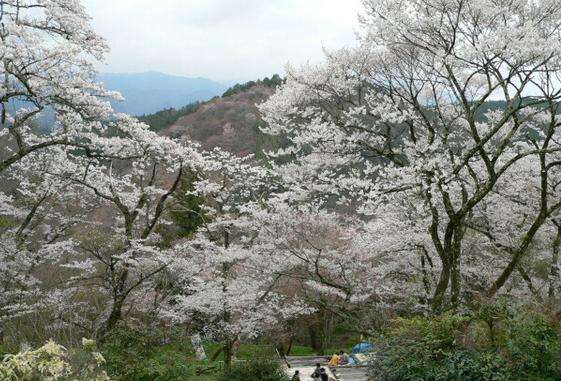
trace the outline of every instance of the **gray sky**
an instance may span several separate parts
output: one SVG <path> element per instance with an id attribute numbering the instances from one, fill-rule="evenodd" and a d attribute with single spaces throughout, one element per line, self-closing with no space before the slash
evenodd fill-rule
<path id="1" fill-rule="evenodd" d="M 106 64 L 98 68 L 104 72 L 130 72 L 159 71 L 171 74 L 205 77 L 220 80 L 247 80 L 283 72 L 286 63 L 301 64 L 307 62 L 319 62 L 323 57 L 322 46 L 331 49 L 353 44 L 355 32 L 358 28 L 357 14 L 361 9 L 361 0 L 84 0 L 98 32 L 108 40 L 112 50 L 107 57 Z"/>

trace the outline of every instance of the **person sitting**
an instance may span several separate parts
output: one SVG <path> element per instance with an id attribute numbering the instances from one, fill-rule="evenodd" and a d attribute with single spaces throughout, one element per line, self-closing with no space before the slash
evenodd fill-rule
<path id="1" fill-rule="evenodd" d="M 320 380 L 323 381 L 331 381 L 329 375 L 327 373 L 325 368 L 321 368 L 320 371 Z"/>
<path id="2" fill-rule="evenodd" d="M 349 357 L 345 352 L 341 350 L 338 357 L 339 357 L 338 364 L 339 366 L 346 365 L 349 363 Z"/>
<path id="3" fill-rule="evenodd" d="M 321 381 L 321 365 L 320 363 L 316 363 L 316 367 L 314 371 L 311 376 L 312 380 L 315 381 Z"/>
<path id="4" fill-rule="evenodd" d="M 291 377 L 291 381 L 301 381 L 300 377 L 300 373 L 299 370 L 296 370 L 292 378 Z"/>
<path id="5" fill-rule="evenodd" d="M 338 357 L 337 353 L 334 353 L 330 360 L 328 364 L 330 366 L 338 366 L 339 364 L 339 355 Z"/>

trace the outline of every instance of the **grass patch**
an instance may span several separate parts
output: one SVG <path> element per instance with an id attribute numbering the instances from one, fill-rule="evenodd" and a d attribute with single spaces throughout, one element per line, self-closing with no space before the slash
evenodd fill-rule
<path id="1" fill-rule="evenodd" d="M 323 356 L 327 357 L 342 350 L 349 354 L 352 350 L 352 347 L 336 347 L 325 349 L 323 355 L 319 354 L 317 351 L 310 347 L 306 346 L 294 345 L 291 349 L 290 356 Z"/>
<path id="2" fill-rule="evenodd" d="M 156 329 L 134 329 L 126 327 L 121 327 L 113 332 L 110 339 L 100 348 L 107 362 L 107 371 L 111 379 L 119 381 L 169 381 L 184 380 L 215 381 L 220 379 L 223 369 L 223 354 L 219 354 L 215 361 L 209 361 L 221 347 L 220 343 L 207 342 L 203 344 L 209 360 L 198 361 L 190 340 L 183 330 L 162 332 Z M 264 344 L 241 344 L 237 351 L 237 360 L 250 363 L 256 359 L 274 359 L 277 355 L 273 345 Z M 296 345 L 291 350 L 291 356 L 309 356 L 318 355 L 311 347 Z M 325 350 L 326 357 L 340 350 L 349 350 L 349 348 L 338 347 Z"/>

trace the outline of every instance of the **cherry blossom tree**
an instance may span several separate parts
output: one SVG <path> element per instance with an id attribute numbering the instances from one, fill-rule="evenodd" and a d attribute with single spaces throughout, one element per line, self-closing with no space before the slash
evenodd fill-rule
<path id="1" fill-rule="evenodd" d="M 202 328 L 206 336 L 222 343 L 222 349 L 227 366 L 229 368 L 237 340 L 254 338 L 280 321 L 305 312 L 306 308 L 302 303 L 282 297 L 275 288 L 277 278 L 274 265 L 262 253 L 262 247 L 256 243 L 260 228 L 252 216 L 254 210 L 262 208 L 271 190 L 271 182 L 267 171 L 251 162 L 251 157 L 240 158 L 216 149 L 209 156 L 201 179 L 195 182 L 193 194 L 205 200 L 201 217 L 203 222 L 195 238 L 174 246 L 176 260 L 170 266 L 171 272 L 175 275 L 177 292 L 170 298 L 164 316 L 178 322 L 185 322 L 199 319 L 203 321 Z"/>
<path id="2" fill-rule="evenodd" d="M 119 98 L 118 94 L 106 91 L 100 84 L 96 83 L 93 62 L 103 59 L 104 53 L 108 51 L 105 41 L 94 32 L 84 8 L 78 0 L 28 1 L 4 0 L 0 2 L 0 39 L 2 43 L 0 49 L 0 120 L 3 150 L 0 165 L 1 172 L 22 158 L 44 148 L 56 145 L 70 145 L 81 148 L 91 155 L 95 155 L 99 144 L 96 137 L 110 125 L 114 118 L 108 99 Z M 39 117 L 49 121 L 47 128 L 38 129 Z"/>
<path id="3" fill-rule="evenodd" d="M 158 236 L 155 231 L 165 224 L 166 209 L 186 170 L 194 170 L 200 166 L 202 158 L 195 145 L 180 145 L 149 130 L 148 126 L 129 116 L 115 113 L 108 101 L 120 99 L 120 95 L 106 90 L 95 79 L 94 62 L 101 60 L 108 49 L 103 39 L 94 32 L 84 8 L 78 0 L 0 1 L 0 87 L 1 139 L 4 147 L 0 161 L 0 171 L 18 183 L 16 195 L 1 195 L 0 206 L 3 215 L 17 214 L 12 217 L 17 223 L 5 232 L 5 271 L 13 276 L 16 269 L 30 286 L 35 281 L 28 272 L 50 256 L 41 254 L 60 242 L 72 243 L 72 261 L 59 264 L 64 269 L 73 271 L 77 274 L 69 279 L 78 291 L 80 282 L 111 296 L 105 318 L 98 319 L 98 334 L 102 336 L 113 327 L 121 317 L 127 298 L 167 265 L 166 252 L 158 248 Z M 78 203 L 81 209 L 73 214 L 65 213 L 61 205 L 70 201 Z M 34 239 L 32 246 L 26 239 L 41 233 L 46 237 L 41 241 Z M 55 297 L 74 297 L 70 287 Z M 89 231 L 91 236 L 81 235 L 76 232 Z M 59 218 L 45 217 L 47 211 Z M 103 237 L 94 244 L 94 237 Z M 69 229 L 79 222 L 79 228 Z M 75 303 L 58 303 L 63 306 Z M 66 251 L 59 248 L 59 255 Z"/>
<path id="4" fill-rule="evenodd" d="M 268 207 L 253 211 L 252 217 L 259 230 L 255 245 L 263 259 L 273 271 L 273 275 L 276 280 L 276 291 L 303 301 L 315 311 L 326 311 L 359 327 L 368 323 L 366 316 L 368 311 L 374 311 L 382 297 L 381 293 L 376 293 L 370 283 L 374 278 L 374 270 L 380 263 L 375 264 L 373 257 L 367 255 L 368 250 L 360 240 L 365 232 L 356 221 L 348 221 L 334 213 L 306 208 L 295 208 L 280 200 L 269 200 Z"/>
<path id="5" fill-rule="evenodd" d="M 438 275 L 434 281 L 422 276 L 431 291 L 430 303 L 435 311 L 461 302 L 466 243 L 477 231 L 477 214 L 486 213 L 488 222 L 502 217 L 502 224 L 509 225 L 513 222 L 500 204 L 485 209 L 482 204 L 497 192 L 501 181 L 518 180 L 517 188 L 531 188 L 535 206 L 512 240 L 504 262 L 486 292 L 491 297 L 501 290 L 527 257 L 538 233 L 560 208 L 556 178 L 559 159 L 559 119 L 557 110 L 561 89 L 559 85 L 559 29 L 561 14 L 554 1 L 528 1 L 496 2 L 487 0 L 438 2 L 419 0 L 390 1 L 364 0 L 363 31 L 356 47 L 328 53 L 326 64 L 289 69 L 287 81 L 261 108 L 269 125 L 264 132 L 287 136 L 292 145 L 272 155 L 291 159 L 288 164 L 279 165 L 275 170 L 283 176 L 293 201 L 329 204 L 333 201 L 353 206 L 374 223 L 388 219 L 385 213 L 412 218 L 410 234 L 404 234 L 399 250 L 410 256 L 412 250 L 419 251 L 416 262 L 421 268 L 431 262 Z M 531 178 L 512 177 L 517 172 L 531 173 Z"/>
<path id="6" fill-rule="evenodd" d="M 3 222 L 0 231 L 0 273 L 2 296 L 0 300 L 0 321 L 2 326 L 8 322 L 30 322 L 42 315 L 45 311 L 56 305 L 62 291 L 58 287 L 64 276 L 59 266 L 66 256 L 72 256 L 75 251 L 75 246 L 69 232 L 84 221 L 85 215 L 84 211 L 88 206 L 87 200 L 79 204 L 77 196 L 80 192 L 78 188 L 47 174 L 47 169 L 57 165 L 66 155 L 50 148 L 38 152 L 36 157 L 27 156 L 11 166 L 9 171 L 2 172 L 1 178 L 4 184 L 1 217 Z M 55 323 L 53 319 L 45 324 Z"/>
<path id="7" fill-rule="evenodd" d="M 0 157 L 0 172 L 15 169 L 7 176 L 12 178 L 30 173 L 14 166 L 36 153 L 54 146 L 71 144 L 76 147 L 83 146 L 88 154 L 94 154 L 97 149 L 94 144 L 86 146 L 88 142 L 97 141 L 96 136 L 107 127 L 103 123 L 109 121 L 111 110 L 107 99 L 113 95 L 94 82 L 92 60 L 100 60 L 107 49 L 104 41 L 96 35 L 89 24 L 89 18 L 78 1 L 0 1 L 0 130 L 2 150 Z M 43 184 L 27 180 L 21 177 L 16 196 L 3 195 L 0 208 L 10 221 L 9 228 L 3 232 L 4 255 L 3 266 L 11 275 L 7 278 L 12 286 L 35 283 L 28 271 L 49 256 L 41 253 L 60 239 L 60 230 L 69 227 L 66 223 L 52 225 L 45 229 L 46 209 L 52 210 L 53 199 L 61 188 L 50 179 L 45 179 Z M 28 237 L 39 234 L 34 230 L 37 226 L 41 228 L 46 246 L 41 248 L 36 238 L 32 249 Z M 50 119 L 52 123 L 45 129 L 39 129 L 38 120 L 40 116 Z M 15 270 L 21 275 L 16 278 Z M 35 160 L 45 160 L 41 156 Z"/>
<path id="8" fill-rule="evenodd" d="M 84 188 L 86 194 L 110 212 L 110 219 L 97 224 L 97 231 L 104 237 L 111 238 L 94 241 L 86 240 L 80 248 L 87 254 L 87 261 L 76 265 L 86 271 L 92 259 L 96 265 L 90 270 L 93 274 L 83 274 L 81 278 L 89 280 L 98 279 L 97 283 L 110 296 L 109 308 L 104 320 L 99 321 L 98 336 L 102 337 L 113 328 L 122 317 L 126 302 L 134 292 L 142 288 L 156 275 L 165 269 L 171 261 L 168 251 L 160 245 L 161 238 L 156 230 L 169 224 L 167 212 L 171 199 L 178 188 L 185 171 L 199 170 L 203 159 L 194 145 L 190 147 L 182 146 L 166 138 L 153 137 L 150 141 L 150 147 L 140 146 L 135 159 L 131 162 L 121 162 L 114 160 L 97 160 L 85 156 L 75 161 L 72 167 L 68 165 L 58 176 Z"/>

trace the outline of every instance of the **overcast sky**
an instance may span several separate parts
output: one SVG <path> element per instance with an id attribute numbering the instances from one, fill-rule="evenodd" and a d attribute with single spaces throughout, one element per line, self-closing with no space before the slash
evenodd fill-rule
<path id="1" fill-rule="evenodd" d="M 112 50 L 108 56 L 106 64 L 99 68 L 104 72 L 132 72 L 159 71 L 171 74 L 205 77 L 220 80 L 247 80 L 282 72 L 287 62 L 295 64 L 320 61 L 322 57 L 322 47 L 335 48 L 352 44 L 358 27 L 357 15 L 361 8 L 359 0 L 84 0 L 98 32 L 108 40 Z"/>

